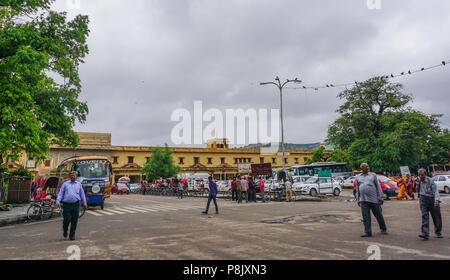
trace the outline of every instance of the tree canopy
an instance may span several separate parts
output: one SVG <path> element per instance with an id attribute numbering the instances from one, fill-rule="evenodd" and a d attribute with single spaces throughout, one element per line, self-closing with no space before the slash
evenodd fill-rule
<path id="1" fill-rule="evenodd" d="M 438 160 L 448 163 L 449 155 L 449 141 L 448 130 L 442 130 L 439 125 L 439 119 L 442 115 L 427 115 L 411 108 L 409 104 L 412 100 L 412 96 L 402 93 L 402 85 L 390 82 L 382 77 L 377 77 L 364 82 L 353 88 L 345 90 L 337 96 L 346 102 L 336 111 L 341 115 L 335 122 L 330 125 L 326 142 L 346 152 L 346 157 L 350 166 L 357 169 L 360 163 L 365 162 L 369 163 L 374 171 L 398 171 L 400 166 L 408 166 L 415 168 L 429 164 Z"/>
<path id="2" fill-rule="evenodd" d="M 141 171 L 141 173 L 146 175 L 146 179 L 149 181 L 153 181 L 160 178 L 170 178 L 175 176 L 181 171 L 181 167 L 175 164 L 172 154 L 172 149 L 171 151 L 166 143 L 165 148 L 157 147 L 151 149 L 151 155 L 147 163 L 146 163 Z"/>
<path id="3" fill-rule="evenodd" d="M 11 155 L 14 159 L 23 151 L 40 160 L 44 159 L 49 150 L 49 144 L 54 144 L 76 147 L 79 140 L 77 134 L 72 130 L 77 120 L 82 124 L 86 119 L 88 112 L 87 104 L 78 100 L 82 88 L 78 72 L 79 66 L 88 53 L 87 39 L 89 32 L 88 26 L 89 20 L 87 16 L 78 15 L 71 20 L 67 20 L 67 12 L 53 12 L 50 7 L 54 0 L 2 0 L 0 6 L 0 165 L 6 156 Z"/>

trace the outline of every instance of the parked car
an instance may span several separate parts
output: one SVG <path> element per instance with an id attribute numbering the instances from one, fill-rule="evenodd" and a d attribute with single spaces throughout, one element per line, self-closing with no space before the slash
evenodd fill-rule
<path id="1" fill-rule="evenodd" d="M 389 200 L 391 196 L 392 197 L 397 197 L 399 191 L 397 183 L 391 179 L 383 175 L 376 174 L 377 177 L 381 187 L 384 197 L 382 197 L 386 200 Z M 356 182 L 354 182 L 354 190 L 356 194 Z"/>
<path id="2" fill-rule="evenodd" d="M 315 198 L 318 194 L 332 194 L 335 196 L 339 196 L 342 191 L 341 186 L 332 178 L 325 178 L 311 177 L 303 184 L 297 184 L 297 186 L 292 188 L 295 192 L 299 192 L 301 194 L 310 195 Z"/>
<path id="3" fill-rule="evenodd" d="M 438 191 L 443 192 L 447 193 L 445 194 L 450 194 L 450 175 L 439 175 L 432 178 L 432 180 L 436 183 L 438 190 Z"/>
<path id="4" fill-rule="evenodd" d="M 294 191 L 300 187 L 302 185 L 306 183 L 306 181 L 313 177 L 310 176 L 293 176 L 294 184 L 293 182 L 292 188 Z"/>
<path id="5" fill-rule="evenodd" d="M 338 176 L 333 178 L 341 187 L 342 188 L 343 188 L 345 184 L 345 180 L 350 177 L 348 176 Z M 351 187 L 354 185 L 350 186 Z"/>
<path id="6" fill-rule="evenodd" d="M 268 179 L 267 181 L 266 179 L 265 188 L 266 188 L 271 191 L 273 191 L 283 188 L 283 186 L 280 186 L 280 182 L 279 182 L 276 180 L 272 179 Z"/>
<path id="7" fill-rule="evenodd" d="M 118 183 L 117 185 L 118 191 L 117 189 L 117 194 L 128 194 L 126 195 L 130 194 L 130 190 L 126 184 L 124 184 Z"/>
<path id="8" fill-rule="evenodd" d="M 351 176 L 351 177 L 346 178 L 343 183 L 343 188 L 353 188 L 354 186 L 354 184 L 355 176 Z"/>

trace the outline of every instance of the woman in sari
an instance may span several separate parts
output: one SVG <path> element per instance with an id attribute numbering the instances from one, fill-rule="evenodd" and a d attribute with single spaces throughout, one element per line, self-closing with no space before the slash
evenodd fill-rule
<path id="1" fill-rule="evenodd" d="M 406 184 L 402 177 L 400 177 L 398 181 L 397 181 L 399 189 L 399 193 L 397 197 L 400 200 L 406 200 L 407 198 L 406 188 Z"/>
<path id="2" fill-rule="evenodd" d="M 406 191 L 408 196 L 413 200 L 415 200 L 415 193 L 414 186 L 414 182 L 411 176 L 408 173 L 406 181 Z"/>

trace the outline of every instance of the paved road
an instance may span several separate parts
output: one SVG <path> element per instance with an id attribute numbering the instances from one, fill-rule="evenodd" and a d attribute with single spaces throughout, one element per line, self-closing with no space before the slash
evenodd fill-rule
<path id="1" fill-rule="evenodd" d="M 433 238 L 426 242 L 419 240 L 417 236 L 420 228 L 420 214 L 417 201 L 390 201 L 385 203 L 384 212 L 390 234 L 386 236 L 375 234 L 370 240 L 358 237 L 362 232 L 361 216 L 356 203 L 341 201 L 281 203 L 277 202 L 265 203 L 251 203 L 238 205 L 229 201 L 219 201 L 220 215 L 202 215 L 206 202 L 205 198 L 190 198 L 181 200 L 171 197 L 159 197 L 135 195 L 128 196 L 113 196 L 106 204 L 104 212 L 98 209 L 88 211 L 79 223 L 76 241 L 63 240 L 61 230 L 61 219 L 12 226 L 0 228 L 0 259 L 67 259 L 71 254 L 66 252 L 69 246 L 74 245 L 80 247 L 81 259 L 209 259 L 213 260 L 234 259 L 366 259 L 371 255 L 367 253 L 368 246 L 375 245 L 380 248 L 381 259 L 450 259 L 450 197 L 446 197 L 442 209 L 445 239 Z"/>

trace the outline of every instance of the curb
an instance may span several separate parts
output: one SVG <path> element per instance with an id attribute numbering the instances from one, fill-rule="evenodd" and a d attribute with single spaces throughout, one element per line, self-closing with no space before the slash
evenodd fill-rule
<path id="1" fill-rule="evenodd" d="M 0 221 L 0 227 L 4 227 L 9 225 L 16 224 L 27 221 L 27 215 L 22 215 L 17 217 L 2 219 Z"/>

